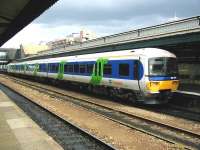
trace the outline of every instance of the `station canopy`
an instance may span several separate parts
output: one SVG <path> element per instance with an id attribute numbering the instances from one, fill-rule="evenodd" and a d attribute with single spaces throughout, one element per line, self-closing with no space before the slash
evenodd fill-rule
<path id="1" fill-rule="evenodd" d="M 47 9 L 54 4 L 54 3 L 59 0 L 0 0 L 0 46 L 1 46 L 11 38 L 18 32 L 31 22 L 40 15 Z"/>

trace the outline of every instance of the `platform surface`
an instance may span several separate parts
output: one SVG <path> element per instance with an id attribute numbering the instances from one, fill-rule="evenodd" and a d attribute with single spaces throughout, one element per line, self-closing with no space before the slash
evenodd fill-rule
<path id="1" fill-rule="evenodd" d="M 11 100 L 7 97 L 5 93 L 3 93 L 0 89 L 0 150 L 62 150 L 62 147 L 58 144 L 49 136 L 30 118 Z"/>

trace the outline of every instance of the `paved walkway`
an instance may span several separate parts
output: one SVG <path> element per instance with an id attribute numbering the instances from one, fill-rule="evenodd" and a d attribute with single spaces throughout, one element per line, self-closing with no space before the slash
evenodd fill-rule
<path id="1" fill-rule="evenodd" d="M 60 150 L 63 148 L 59 145 L 49 136 L 32 120 L 14 103 L 0 90 L 0 150 Z"/>

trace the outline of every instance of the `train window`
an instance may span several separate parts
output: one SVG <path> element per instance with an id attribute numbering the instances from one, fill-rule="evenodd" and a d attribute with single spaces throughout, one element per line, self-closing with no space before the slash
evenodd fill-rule
<path id="1" fill-rule="evenodd" d="M 47 68 L 48 68 L 47 64 L 43 64 L 43 72 L 47 72 Z"/>
<path id="2" fill-rule="evenodd" d="M 32 64 L 30 65 L 29 66 L 29 71 L 34 71 L 35 66 Z"/>
<path id="3" fill-rule="evenodd" d="M 26 71 L 32 71 L 30 69 L 30 65 L 28 64 L 27 63 L 27 67 Z"/>
<path id="4" fill-rule="evenodd" d="M 122 64 L 119 64 L 119 75 L 122 76 L 129 76 L 129 64 L 124 64 L 126 63 Z"/>
<path id="5" fill-rule="evenodd" d="M 24 63 L 21 67 L 22 71 L 26 70 L 25 69 Z"/>
<path id="6" fill-rule="evenodd" d="M 69 72 L 73 72 L 73 65 L 69 64 L 65 64 L 64 67 L 64 71 L 65 73 Z"/>
<path id="7" fill-rule="evenodd" d="M 20 65 L 17 65 L 17 70 L 20 71 Z"/>
<path id="8" fill-rule="evenodd" d="M 74 64 L 74 73 L 79 73 L 79 64 Z"/>
<path id="9" fill-rule="evenodd" d="M 29 65 L 26 64 L 26 71 L 29 71 Z"/>
<path id="10" fill-rule="evenodd" d="M 22 72 L 24 69 L 24 65 L 20 65 L 22 66 L 20 68 Z"/>
<path id="11" fill-rule="evenodd" d="M 44 65 L 46 65 L 46 72 L 48 72 L 49 68 L 49 64 L 48 63 Z"/>
<path id="12" fill-rule="evenodd" d="M 112 65 L 110 64 L 105 64 L 104 66 L 104 70 L 103 71 L 104 75 L 111 75 L 112 73 Z"/>
<path id="13" fill-rule="evenodd" d="M 64 67 L 64 71 L 65 73 L 68 72 L 68 68 L 69 64 L 65 64 Z"/>
<path id="14" fill-rule="evenodd" d="M 54 71 L 57 72 L 58 72 L 58 67 L 59 65 L 58 64 L 54 64 Z"/>
<path id="15" fill-rule="evenodd" d="M 39 64 L 39 67 L 38 72 L 42 72 L 42 64 Z"/>
<path id="16" fill-rule="evenodd" d="M 45 64 L 39 64 L 39 70 L 37 71 L 42 72 L 46 72 L 47 70 L 47 65 Z"/>
<path id="17" fill-rule="evenodd" d="M 47 72 L 51 72 L 52 70 L 52 64 L 48 64 L 48 69 L 49 71 Z"/>
<path id="18" fill-rule="evenodd" d="M 57 71 L 58 73 L 58 63 L 52 63 L 54 64 L 50 64 L 50 72 L 56 73 Z"/>
<path id="19" fill-rule="evenodd" d="M 79 68 L 80 66 L 80 73 L 85 73 L 86 71 L 85 65 L 84 64 L 80 64 Z"/>
<path id="20" fill-rule="evenodd" d="M 101 63 L 98 63 L 99 67 L 99 73 L 98 71 L 99 75 L 100 76 L 101 76 L 102 68 Z"/>
<path id="21" fill-rule="evenodd" d="M 95 76 L 97 76 L 97 63 L 95 63 Z"/>
<path id="22" fill-rule="evenodd" d="M 87 67 L 87 73 L 92 74 L 93 68 L 93 64 L 87 64 L 87 65 L 86 69 Z"/>
<path id="23" fill-rule="evenodd" d="M 66 67 L 67 67 L 66 71 L 69 72 L 73 72 L 73 65 L 71 64 L 67 64 Z"/>
<path id="24" fill-rule="evenodd" d="M 51 64 L 48 63 L 47 66 L 47 71 L 50 72 Z"/>

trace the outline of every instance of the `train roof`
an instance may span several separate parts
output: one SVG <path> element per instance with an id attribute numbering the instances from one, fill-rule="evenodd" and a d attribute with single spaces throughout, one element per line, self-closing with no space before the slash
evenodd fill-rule
<path id="1" fill-rule="evenodd" d="M 30 63 L 31 64 L 38 63 L 42 61 L 44 63 L 55 62 L 64 61 L 62 60 L 73 61 L 86 61 L 90 60 L 91 61 L 95 61 L 99 58 L 107 58 L 111 60 L 114 59 L 131 59 L 129 58 L 135 59 L 139 59 L 139 57 L 145 57 L 149 58 L 154 57 L 176 57 L 174 54 L 168 51 L 162 49 L 154 48 L 143 48 L 141 49 L 125 50 L 110 52 L 97 53 L 80 55 L 70 56 L 53 58 L 43 59 L 27 61 L 17 63 L 18 64 Z M 15 64 L 17 64 L 16 63 L 12 63 Z"/>

